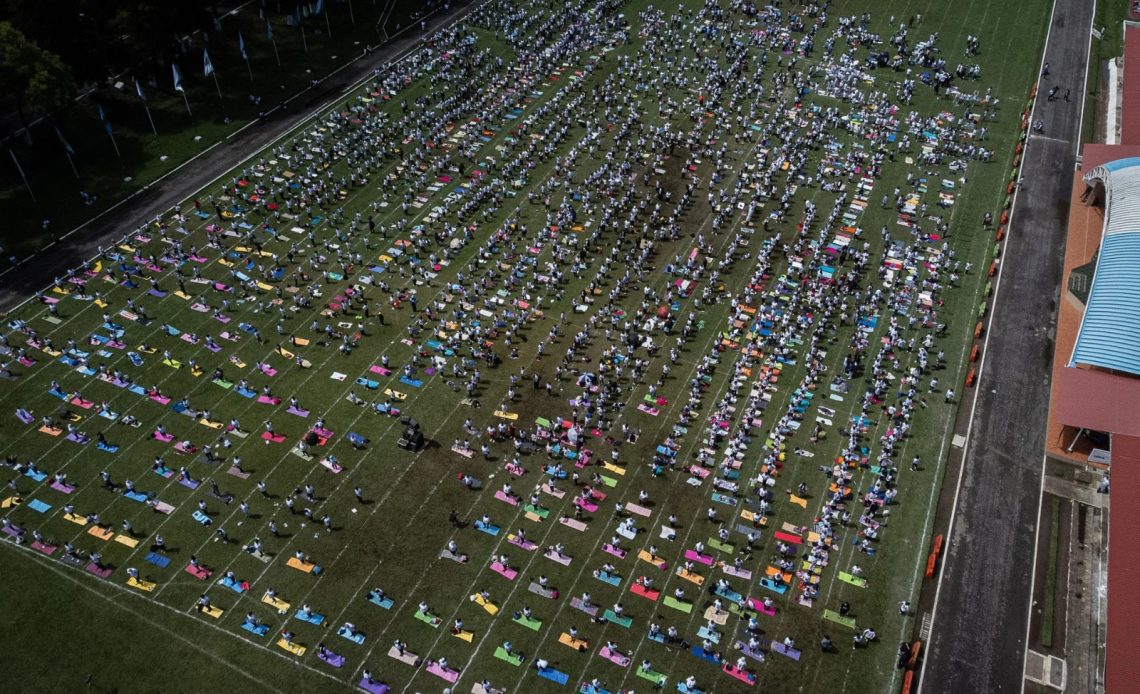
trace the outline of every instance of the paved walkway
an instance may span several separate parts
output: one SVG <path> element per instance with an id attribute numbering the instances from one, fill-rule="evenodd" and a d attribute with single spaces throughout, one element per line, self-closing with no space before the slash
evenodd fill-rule
<path id="1" fill-rule="evenodd" d="M 924 694 L 964 692 L 1016 692 L 1021 690 L 1036 524 L 1042 474 L 1042 452 L 1049 399 L 1050 364 L 1053 350 L 1051 333 L 1061 281 L 1061 261 L 1079 125 L 1094 4 L 1076 0 L 1056 0 L 1044 57 L 1051 65 L 1051 76 L 1043 81 L 1032 118 L 1044 121 L 1043 134 L 1031 137 L 1025 155 L 1023 188 L 1017 195 L 978 385 L 972 425 L 934 611 L 931 637 L 920 686 Z M 1053 83 L 1073 90 L 1077 98 L 1047 102 L 1045 95 Z M 948 476 L 946 493 L 954 493 L 956 479 Z"/>
<path id="2" fill-rule="evenodd" d="M 0 275 L 0 310 L 8 311 L 51 283 L 53 277 L 62 275 L 98 254 L 99 245 L 105 246 L 188 197 L 231 169 L 244 159 L 260 150 L 354 88 L 377 68 L 406 55 L 419 45 L 421 36 L 466 15 L 482 4 L 482 0 L 455 3 L 447 13 L 438 13 L 427 19 L 427 32 L 410 31 L 295 96 L 285 102 L 285 108 L 277 107 L 268 115 L 212 149 L 208 150 L 168 177 L 151 185 L 75 231 L 64 243 L 55 244 L 15 268 Z"/>
<path id="3" fill-rule="evenodd" d="M 1085 694 L 1104 691 L 1104 662 L 1107 621 L 1107 558 L 1109 514 L 1107 508 L 1086 507 L 1079 500 L 1065 502 L 1063 513 L 1070 514 L 1070 530 L 1068 538 L 1067 567 L 1058 567 L 1065 572 L 1065 613 L 1063 617 L 1063 652 L 1058 655 L 1065 660 L 1067 694 Z M 1083 484 L 1082 492 L 1090 493 L 1106 504 L 1109 495 L 1096 493 L 1095 488 Z"/>
<path id="4" fill-rule="evenodd" d="M 1097 493 L 1095 485 L 1082 484 L 1059 478 L 1048 474 L 1044 480 L 1044 492 L 1067 499 L 1071 499 L 1088 506 L 1107 510 L 1109 505 L 1109 495 Z"/>

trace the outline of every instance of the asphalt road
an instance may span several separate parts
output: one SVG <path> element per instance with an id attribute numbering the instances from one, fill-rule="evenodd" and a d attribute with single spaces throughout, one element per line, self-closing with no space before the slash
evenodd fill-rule
<path id="1" fill-rule="evenodd" d="M 1003 258 L 1003 266 L 976 394 L 977 399 L 952 529 L 948 539 L 921 688 L 922 694 L 1020 691 L 1029 603 L 1053 347 L 1053 331 L 1060 288 L 1064 243 L 1080 118 L 1094 4 L 1081 0 L 1056 0 L 1045 52 L 1051 75 L 1041 80 L 1032 120 L 1043 121 L 1043 133 L 1031 136 L 1025 151 L 1022 186 L 1016 197 Z M 1048 88 L 1054 84 L 1073 90 L 1071 101 L 1047 101 Z M 946 493 L 953 493 L 956 479 L 948 477 Z"/>
<path id="2" fill-rule="evenodd" d="M 81 227 L 63 241 L 55 244 L 0 277 L 0 311 L 7 311 L 50 284 L 54 277 L 62 275 L 97 255 L 99 246 L 110 246 L 124 235 L 183 201 L 246 158 L 298 126 L 316 111 L 341 98 L 346 91 L 387 62 L 400 58 L 419 45 L 422 36 L 465 15 L 482 4 L 481 0 L 469 1 L 458 0 L 447 13 L 438 13 L 427 19 L 427 32 L 412 30 L 349 65 L 287 101 L 284 108 L 277 108 L 266 117 L 193 160 L 166 178 L 157 182 L 97 219 Z"/>

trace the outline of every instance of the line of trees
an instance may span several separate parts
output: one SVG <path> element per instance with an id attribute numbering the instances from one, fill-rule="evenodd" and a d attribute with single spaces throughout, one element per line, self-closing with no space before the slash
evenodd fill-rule
<path id="1" fill-rule="evenodd" d="M 169 82 L 170 65 L 193 48 L 189 37 L 198 32 L 209 33 L 220 28 L 220 19 L 234 9 L 257 12 L 262 16 L 288 14 L 294 5 L 284 6 L 281 0 L 229 0 L 223 4 L 198 0 L 0 0 L 0 115 L 16 114 L 26 140 L 31 138 L 29 125 L 37 116 L 51 113 L 74 99 L 84 87 L 103 87 L 125 74 L 148 84 Z M 14 119 L 8 126 L 15 129 Z"/>
<path id="2" fill-rule="evenodd" d="M 220 8 L 215 4 L 191 0 L 4 0 L 0 19 L 8 22 L 31 42 L 56 56 L 70 69 L 77 83 L 102 82 L 108 77 L 124 70 L 155 63 L 161 65 L 173 58 L 179 37 L 213 26 L 213 17 L 231 8 Z"/>

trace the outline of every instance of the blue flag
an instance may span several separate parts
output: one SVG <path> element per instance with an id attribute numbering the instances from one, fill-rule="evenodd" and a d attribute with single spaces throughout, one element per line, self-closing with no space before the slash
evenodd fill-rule
<path id="1" fill-rule="evenodd" d="M 112 128 L 110 124 L 106 119 L 104 111 L 102 106 L 98 104 L 98 114 L 99 118 L 103 123 L 106 131 L 110 136 L 112 133 Z"/>
<path id="2" fill-rule="evenodd" d="M 57 127 L 55 127 L 55 131 L 59 140 L 63 146 L 67 154 L 70 155 L 74 154 L 74 151 L 71 145 L 67 141 Z"/>
<path id="3" fill-rule="evenodd" d="M 137 79 L 135 79 L 136 92 L 141 101 L 146 101 L 146 97 L 141 87 L 141 85 Z"/>
<path id="4" fill-rule="evenodd" d="M 273 41 L 273 30 L 271 22 L 267 18 L 266 22 L 267 28 L 267 36 L 268 40 Z"/>
<path id="5" fill-rule="evenodd" d="M 242 35 L 239 31 L 238 34 L 238 42 L 239 52 L 243 59 L 248 62 L 249 58 L 247 53 Z"/>
<path id="6" fill-rule="evenodd" d="M 184 89 L 181 75 L 179 70 L 176 64 L 172 64 L 173 76 L 174 90 L 180 92 L 184 92 Z"/>
<path id="7" fill-rule="evenodd" d="M 204 49 L 204 76 L 209 76 L 214 72 L 214 68 L 212 64 L 208 55 L 208 51 Z"/>

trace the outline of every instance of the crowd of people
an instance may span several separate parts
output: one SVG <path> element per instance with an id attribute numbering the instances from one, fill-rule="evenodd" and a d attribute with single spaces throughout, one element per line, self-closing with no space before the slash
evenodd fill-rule
<path id="1" fill-rule="evenodd" d="M 452 449 L 468 458 L 475 449 L 517 477 L 570 480 L 583 504 L 593 504 L 604 473 L 570 463 L 646 464 L 652 477 L 710 483 L 711 504 L 702 512 L 723 542 L 733 538 L 737 502 L 751 513 L 753 531 L 793 503 L 821 499 L 801 544 L 773 544 L 774 589 L 809 607 L 821 597 L 819 575 L 843 563 L 856 578 L 862 572 L 843 546 L 874 555 L 904 475 L 922 472 L 920 459 L 899 470 L 918 411 L 955 402 L 954 390 L 938 381 L 948 327 L 939 314 L 946 296 L 972 269 L 948 240 L 964 222 L 950 219 L 971 162 L 987 162 L 986 127 L 998 114 L 996 99 L 967 87 L 980 71 L 966 64 L 950 71 L 945 54 L 980 50 L 975 36 L 964 47 L 942 45 L 936 32 L 920 38 L 921 16 L 889 19 L 890 37 L 873 33 L 870 15 L 843 17 L 826 2 L 783 7 L 712 1 L 681 8 L 645 7 L 632 22 L 620 1 L 517 4 L 493 0 L 460 22 L 426 36 L 423 49 L 379 72 L 368 90 L 289 143 L 275 146 L 210 193 L 146 225 L 37 297 L 56 317 L 61 296 L 96 303 L 112 341 L 132 340 L 178 297 L 218 321 L 219 336 L 185 333 L 163 321 L 162 363 L 200 369 L 253 398 L 274 369 L 260 360 L 252 371 L 222 354 L 235 339 L 230 320 L 260 344 L 273 332 L 296 366 L 308 361 L 288 350 L 318 340 L 347 358 L 364 341 L 398 323 L 408 354 L 396 363 L 383 351 L 370 373 L 394 374 L 410 385 L 436 373 L 473 408 L 491 396 L 496 414 L 476 409 Z M 112 364 L 82 336 L 21 317 L 10 320 L 3 373 L 35 366 L 34 354 L 60 352 L 74 372 L 162 402 L 161 384 L 137 386 L 155 375 L 145 340 L 126 364 Z M 346 396 L 378 413 L 398 414 L 397 382 L 380 398 L 367 372 Z M 540 424 L 501 418 L 533 397 L 569 401 Z M 912 106 L 917 89 L 952 95 L 932 114 Z M 70 374 L 53 386 L 69 404 L 81 389 Z M 210 421 L 187 393 L 176 409 Z M 209 452 L 231 449 L 235 419 Z M 733 562 L 743 571 L 759 538 L 749 531 L 746 554 Z M 289 511 L 297 498 L 316 507 L 310 486 L 287 497 Z M 274 408 L 287 405 L 264 383 L 259 394 Z M 26 525 L 5 517 L 4 531 L 22 539 Z M 530 471 L 524 457 L 541 452 L 550 462 Z M 480 36 L 495 35 L 510 51 L 493 51 Z M 853 645 L 875 641 L 874 629 L 865 628 Z M 620 529 L 636 534 L 619 502 Z M 21 474 L 28 467 L 11 454 L 7 464 Z M 473 475 L 459 475 L 470 489 L 481 488 Z M 289 413 L 308 413 L 292 395 Z M 905 67 L 930 75 L 916 83 Z M 263 438 L 277 436 L 268 417 Z M 829 464 L 811 464 L 818 450 Z"/>

